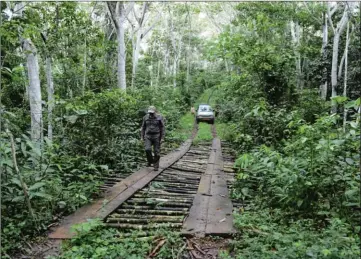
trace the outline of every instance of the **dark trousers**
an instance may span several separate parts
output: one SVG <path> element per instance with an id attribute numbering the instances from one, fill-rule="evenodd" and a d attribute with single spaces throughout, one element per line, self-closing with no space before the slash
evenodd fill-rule
<path id="1" fill-rule="evenodd" d="M 149 136 L 145 136 L 145 150 L 147 158 L 148 164 L 152 164 L 153 163 L 155 168 L 158 168 L 159 166 L 160 152 L 160 136 L 158 135 L 147 135 Z M 154 152 L 154 156 L 153 158 L 152 152 L 152 148 L 153 147 Z"/>

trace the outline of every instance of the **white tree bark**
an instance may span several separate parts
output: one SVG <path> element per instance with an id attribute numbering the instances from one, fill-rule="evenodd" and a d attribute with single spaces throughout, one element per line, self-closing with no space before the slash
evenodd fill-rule
<path id="1" fill-rule="evenodd" d="M 339 45 L 340 37 L 344 30 L 348 22 L 349 18 L 348 16 L 347 5 L 346 5 L 344 9 L 343 16 L 335 29 L 333 26 L 332 20 L 330 15 L 328 15 L 328 18 L 332 29 L 334 33 L 333 47 L 332 58 L 331 79 L 332 93 L 332 97 L 333 97 L 337 96 L 337 92 L 336 89 L 338 81 L 337 78 L 338 57 L 339 49 Z M 333 101 L 332 103 L 332 107 L 331 111 L 332 113 L 336 113 L 337 109 L 337 103 Z M 328 13 L 330 13 L 330 9 L 328 7 Z"/>
<path id="2" fill-rule="evenodd" d="M 47 102 L 48 108 L 48 139 L 52 141 L 53 135 L 52 114 L 55 103 L 54 102 L 54 87 L 52 73 L 52 66 L 51 57 L 47 44 L 47 38 L 45 34 L 46 33 L 41 33 L 42 38 L 46 47 L 46 59 L 45 70 L 46 74 L 47 86 L 48 104 Z"/>
<path id="3" fill-rule="evenodd" d="M 126 49 L 124 38 L 125 29 L 124 28 L 124 24 L 127 16 L 134 6 L 134 2 L 129 3 L 125 9 L 124 2 L 116 2 L 114 7 L 114 2 L 107 2 L 108 11 L 117 35 L 117 58 L 118 62 L 117 66 L 117 70 L 118 88 L 123 89 L 121 90 L 126 90 L 126 53 L 125 49 Z"/>
<path id="4" fill-rule="evenodd" d="M 293 44 L 293 48 L 296 59 L 295 60 L 296 72 L 296 76 L 297 88 L 302 90 L 303 88 L 303 75 L 301 65 L 301 55 L 299 51 L 300 43 L 300 26 L 297 20 L 296 22 L 291 21 L 290 25 L 292 38 Z"/>
<path id="5" fill-rule="evenodd" d="M 160 64 L 161 66 L 160 61 L 159 59 L 158 61 L 157 72 L 156 85 L 158 88 L 159 84 L 160 70 Z"/>
<path id="6" fill-rule="evenodd" d="M 177 42 L 176 36 L 174 33 L 173 14 L 173 12 L 172 14 L 169 8 L 169 19 L 170 19 L 168 27 L 173 51 L 173 87 L 176 88 L 176 81 L 177 71 L 178 61 L 181 53 L 182 43 L 182 35 L 179 36 L 178 41 L 178 45 Z"/>
<path id="7" fill-rule="evenodd" d="M 83 96 L 85 91 L 86 85 L 87 68 L 87 41 L 85 37 L 84 53 L 83 71 L 83 79 L 82 90 L 82 94 Z"/>
<path id="8" fill-rule="evenodd" d="M 33 141 L 38 142 L 42 142 L 42 104 L 40 83 L 39 72 L 39 68 L 37 55 L 35 46 L 33 44 L 30 39 L 24 39 L 22 43 L 23 49 L 27 57 L 27 65 L 29 80 L 29 95 L 31 118 L 31 137 Z"/>
<path id="9" fill-rule="evenodd" d="M 192 28 L 192 21 L 191 16 L 189 11 L 189 7 L 187 3 L 187 12 L 189 28 L 188 33 L 188 44 L 186 48 L 186 56 L 187 54 L 186 61 L 186 81 L 189 82 L 190 78 L 190 72 L 191 54 L 191 43 L 190 43 Z M 187 86 L 188 88 L 188 83 Z"/>
<path id="10" fill-rule="evenodd" d="M 140 45 L 141 42 L 145 37 L 154 27 L 158 22 L 160 20 L 161 14 L 162 13 L 158 12 L 158 15 L 152 25 L 151 24 L 148 28 L 144 28 L 147 21 L 146 16 L 146 14 L 149 8 L 149 3 L 145 2 L 143 5 L 140 17 L 138 18 L 134 10 L 133 14 L 134 13 L 135 20 L 137 21 L 137 26 L 135 30 L 136 39 L 135 40 L 135 44 L 133 44 L 133 56 L 132 65 L 133 63 L 132 72 L 132 87 L 134 87 L 134 82 L 136 75 L 136 71 L 139 59 Z"/>
<path id="11" fill-rule="evenodd" d="M 167 46 L 164 57 L 164 74 L 166 77 L 169 73 L 169 50 Z"/>
<path id="12" fill-rule="evenodd" d="M 116 30 L 117 34 L 117 43 L 118 41 L 117 48 L 117 57 L 118 63 L 117 68 L 118 88 L 123 89 L 121 90 L 126 90 L 126 62 L 125 51 L 124 32 L 124 28 L 123 26 L 119 26 Z"/>
<path id="13" fill-rule="evenodd" d="M 343 68 L 345 60 L 345 56 L 346 52 L 344 51 L 343 55 L 340 62 L 338 70 L 338 77 L 337 75 L 338 80 L 340 80 L 342 76 Z"/>
<path id="14" fill-rule="evenodd" d="M 348 60 L 348 49 L 350 41 L 349 30 L 349 22 L 347 23 L 346 44 L 344 53 L 345 59 L 345 66 L 344 79 L 344 83 L 343 96 L 346 97 L 347 97 L 347 76 L 348 68 L 347 70 Z M 345 108 L 344 107 L 343 124 L 343 129 L 345 133 L 346 127 L 347 113 L 347 109 Z"/>
<path id="15" fill-rule="evenodd" d="M 51 140 L 52 140 L 53 136 L 52 117 L 53 110 L 54 106 L 54 89 L 52 73 L 52 69 L 51 58 L 48 56 L 47 55 L 46 62 L 46 72 L 47 84 L 48 104 L 48 139 Z"/>
<path id="16" fill-rule="evenodd" d="M 175 89 L 177 85 L 176 81 L 177 71 L 177 61 L 175 56 L 173 59 L 173 86 Z"/>

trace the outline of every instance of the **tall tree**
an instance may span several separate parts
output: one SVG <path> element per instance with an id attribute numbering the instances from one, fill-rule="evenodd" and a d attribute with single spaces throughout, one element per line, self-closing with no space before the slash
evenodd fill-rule
<path id="1" fill-rule="evenodd" d="M 53 134 L 52 115 L 54 106 L 54 87 L 52 71 L 52 65 L 51 56 L 48 47 L 46 46 L 46 63 L 45 67 L 47 84 L 48 104 L 48 137 L 51 141 L 52 140 Z M 44 33 L 41 33 L 42 37 L 45 44 L 46 45 L 47 43 L 47 39 Z"/>
<path id="2" fill-rule="evenodd" d="M 340 37 L 345 29 L 349 19 L 348 9 L 348 5 L 346 4 L 344 8 L 343 14 L 341 20 L 337 23 L 336 27 L 334 27 L 331 15 L 330 6 L 329 4 L 328 7 L 328 19 L 332 30 L 334 35 L 333 38 L 332 64 L 331 71 L 331 79 L 332 93 L 332 97 L 338 96 L 337 95 L 337 91 L 336 89 L 338 81 L 337 75 L 338 59 L 340 41 Z M 336 114 L 337 108 L 337 104 L 334 100 L 332 103 L 332 112 Z"/>
<path id="3" fill-rule="evenodd" d="M 296 76 L 297 88 L 301 90 L 303 89 L 304 84 L 302 67 L 301 66 L 301 55 L 299 50 L 300 46 L 300 39 L 302 36 L 302 30 L 298 21 L 297 20 L 295 21 L 291 21 L 290 25 L 294 51 L 296 68 Z"/>
<path id="4" fill-rule="evenodd" d="M 136 22 L 136 26 L 130 21 L 132 25 L 133 30 L 134 30 L 132 34 L 133 49 L 132 62 L 132 87 L 134 87 L 134 83 L 136 75 L 136 72 L 138 64 L 140 50 L 140 46 L 141 42 L 146 36 L 154 27 L 158 22 L 161 16 L 161 12 L 158 11 L 158 14 L 156 18 L 150 26 L 146 27 L 146 24 L 149 19 L 146 15 L 149 9 L 150 4 L 146 2 L 144 2 L 140 12 L 140 15 L 138 16 L 135 10 L 135 8 L 133 8 L 133 14 Z"/>
<path id="5" fill-rule="evenodd" d="M 125 7 L 124 2 L 107 2 L 107 6 L 109 14 L 117 35 L 117 58 L 118 62 L 117 66 L 118 88 L 126 90 L 126 49 L 124 36 L 125 34 L 125 30 L 124 26 L 127 17 L 134 6 L 134 2 L 128 3 Z"/>
<path id="6" fill-rule="evenodd" d="M 37 56 L 37 52 L 35 47 L 31 40 L 28 38 L 23 40 L 22 41 L 22 46 L 25 53 L 27 57 L 27 66 L 29 81 L 29 95 L 31 118 L 31 134 L 32 140 L 38 142 L 42 140 L 42 103 L 40 83 L 39 72 L 39 65 Z"/>

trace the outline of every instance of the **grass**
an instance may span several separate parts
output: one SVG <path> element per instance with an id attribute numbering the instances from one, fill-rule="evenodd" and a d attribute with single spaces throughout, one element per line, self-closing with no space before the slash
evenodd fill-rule
<path id="1" fill-rule="evenodd" d="M 216 123 L 216 127 L 217 135 L 221 140 L 225 141 L 229 140 L 229 125 L 225 123 Z"/>
<path id="2" fill-rule="evenodd" d="M 211 131 L 211 125 L 206 123 L 199 123 L 198 126 L 198 133 L 195 139 L 194 138 L 194 143 L 196 144 L 203 141 L 208 141 L 213 139 Z"/>
<path id="3" fill-rule="evenodd" d="M 184 141 L 188 139 L 191 135 L 193 129 L 194 121 L 194 116 L 189 112 L 184 115 L 181 118 L 178 125 L 177 129 L 174 134 L 176 135 L 176 137 L 182 141 Z"/>

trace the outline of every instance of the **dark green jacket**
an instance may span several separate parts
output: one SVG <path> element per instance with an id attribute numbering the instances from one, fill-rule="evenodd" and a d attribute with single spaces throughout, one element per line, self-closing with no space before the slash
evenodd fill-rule
<path id="1" fill-rule="evenodd" d="M 158 135 L 163 139 L 164 139 L 165 133 L 165 127 L 164 123 L 163 118 L 161 115 L 157 114 L 153 117 L 155 118 L 151 118 L 149 114 L 148 114 L 143 117 L 143 121 L 141 131 L 141 137 L 144 138 L 146 137 L 144 136 L 153 136 Z"/>

